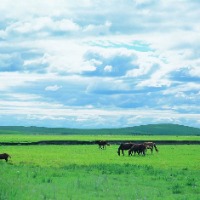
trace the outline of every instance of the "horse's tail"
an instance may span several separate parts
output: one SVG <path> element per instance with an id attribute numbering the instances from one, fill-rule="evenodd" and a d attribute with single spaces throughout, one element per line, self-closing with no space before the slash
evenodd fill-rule
<path id="1" fill-rule="evenodd" d="M 154 147 L 156 151 L 157 152 L 158 152 L 158 148 L 157 148 L 155 143 L 154 142 Z"/>
<path id="2" fill-rule="evenodd" d="M 121 145 L 120 145 L 117 152 L 120 157 L 120 155 Z"/>

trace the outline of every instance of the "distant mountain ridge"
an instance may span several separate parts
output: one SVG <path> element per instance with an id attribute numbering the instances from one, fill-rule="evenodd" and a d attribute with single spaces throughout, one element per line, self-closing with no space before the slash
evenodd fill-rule
<path id="1" fill-rule="evenodd" d="M 143 125 L 131 127 L 121 128 L 115 128 L 93 129 L 84 129 L 62 128 L 52 128 L 40 127 L 32 126 L 28 127 L 22 126 L 0 126 L 0 134 L 26 134 L 33 135 L 31 134 L 45 135 L 43 134 L 52 135 L 184 135 L 188 136 L 193 135 L 200 135 L 200 128 L 196 128 L 182 125 L 174 124 L 150 124 L 148 125 Z"/>

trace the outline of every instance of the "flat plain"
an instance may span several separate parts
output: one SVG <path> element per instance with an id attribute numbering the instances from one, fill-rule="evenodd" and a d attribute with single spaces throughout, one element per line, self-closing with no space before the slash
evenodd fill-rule
<path id="1" fill-rule="evenodd" d="M 4 160 L 0 160 L 1 173 L 0 180 L 0 199 L 14 199 L 29 200 L 52 199 L 58 200 L 69 199 L 142 199 L 199 199 L 200 191 L 200 181 L 199 176 L 200 168 L 199 145 L 158 145 L 159 153 L 155 152 L 152 154 L 148 151 L 146 156 L 137 155 L 129 157 L 125 151 L 125 156 L 117 156 L 118 145 L 107 146 L 105 150 L 99 149 L 97 145 L 51 145 L 11 146 L 0 146 L 0 152 L 8 152 L 12 157 L 7 164 Z M 37 141 L 39 136 L 31 136 L 30 141 Z M 11 138 L 3 135 L 4 141 L 11 141 Z M 79 136 L 71 136 L 72 139 L 84 139 Z M 85 136 L 85 139 L 93 140 L 93 136 Z M 23 136 L 17 138 L 20 141 L 24 141 Z M 106 136 L 102 139 L 113 138 L 110 136 Z M 53 139 L 47 137 L 44 140 Z M 136 140 L 133 137 L 128 139 Z M 146 138 L 151 140 L 156 138 Z M 120 140 L 125 137 L 119 137 Z"/>
<path id="2" fill-rule="evenodd" d="M 105 140 L 127 140 L 131 141 L 142 140 L 154 140 L 152 141 L 162 140 L 187 141 L 200 141 L 200 136 L 179 136 L 161 135 L 163 136 L 157 135 L 152 135 L 154 136 L 146 135 L 132 135 L 134 136 L 128 135 L 30 135 L 10 134 L 0 134 L 0 142 L 33 142 L 47 140 L 51 141 L 52 140 L 69 140 L 86 141 Z"/>

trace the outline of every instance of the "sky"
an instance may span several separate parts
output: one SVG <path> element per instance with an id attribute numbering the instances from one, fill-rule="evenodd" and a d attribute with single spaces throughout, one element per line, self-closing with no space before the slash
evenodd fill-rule
<path id="1" fill-rule="evenodd" d="M 128 127 L 148 124 L 167 123 L 178 124 L 200 128 L 200 9 L 200 1 L 196 0 L 108 0 L 41 0 L 31 0 L 27 1 L 21 0 L 1 0 L 0 7 L 0 126 L 30 126 L 84 128 L 109 128 Z"/>

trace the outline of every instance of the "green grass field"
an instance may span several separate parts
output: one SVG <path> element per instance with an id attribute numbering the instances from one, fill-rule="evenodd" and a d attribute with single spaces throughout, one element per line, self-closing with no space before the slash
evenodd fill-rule
<path id="1" fill-rule="evenodd" d="M 86 141 L 105 140 L 152 140 L 156 141 L 159 140 L 164 140 L 191 141 L 200 141 L 200 136 L 171 136 L 167 135 L 157 136 L 155 135 L 151 136 L 145 135 L 141 136 L 117 135 L 22 135 L 14 134 L 8 135 L 4 134 L 0 134 L 0 142 L 34 142 L 46 140 L 73 140 Z"/>
<path id="2" fill-rule="evenodd" d="M 179 199 L 198 200 L 200 193 L 200 181 L 199 176 L 200 168 L 199 145 L 158 145 L 159 153 L 154 152 L 152 155 L 148 151 L 146 156 L 127 156 L 127 151 L 125 156 L 117 156 L 117 150 L 118 146 L 114 145 L 108 146 L 106 150 L 101 150 L 95 145 L 43 145 L 41 146 L 0 146 L 0 153 L 7 152 L 13 157 L 7 164 L 4 160 L 0 160 L 1 175 L 0 178 L 0 199 L 3 200 L 37 200 L 44 199 L 48 200 L 83 199 L 136 199 L 140 200 L 157 199 L 163 199 L 170 200 Z M 86 136 L 82 137 L 78 136 L 77 139 L 93 139 L 93 137 Z M 2 136 L 6 141 L 10 141 L 10 136 Z M 39 140 L 37 135 L 35 139 Z M 109 138 L 108 135 L 105 139 Z"/>

